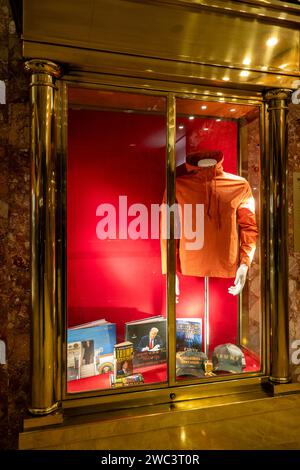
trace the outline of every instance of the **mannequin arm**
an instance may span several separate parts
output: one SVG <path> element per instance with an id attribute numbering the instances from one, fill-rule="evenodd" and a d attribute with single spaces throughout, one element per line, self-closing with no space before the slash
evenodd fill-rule
<path id="1" fill-rule="evenodd" d="M 245 284 L 248 270 L 248 266 L 245 264 L 241 264 L 238 269 L 236 275 L 235 279 L 234 284 L 233 286 L 229 287 L 228 292 L 233 295 L 238 295 L 242 290 Z"/>
<path id="2" fill-rule="evenodd" d="M 175 274 L 175 289 L 176 299 L 176 303 L 179 303 L 180 289 L 179 282 L 179 278 L 177 274 Z"/>

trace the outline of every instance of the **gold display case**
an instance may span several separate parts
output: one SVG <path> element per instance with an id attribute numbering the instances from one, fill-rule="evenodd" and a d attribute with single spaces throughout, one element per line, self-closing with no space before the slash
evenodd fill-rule
<path id="1" fill-rule="evenodd" d="M 213 3 L 200 0 L 149 1 L 145 2 L 110 0 L 99 2 L 64 2 L 24 0 L 23 49 L 27 69 L 31 75 L 32 134 L 32 399 L 29 408 L 33 415 L 46 415 L 58 408 L 65 410 L 89 407 L 100 411 L 166 403 L 245 392 L 255 393 L 263 384 L 289 383 L 288 322 L 287 192 L 286 179 L 287 106 L 299 72 L 299 35 L 300 7 L 287 2 L 233 1 L 227 2 L 219 0 Z M 206 378 L 198 383 L 187 381 L 179 384 L 175 378 L 176 329 L 174 233 L 168 242 L 167 306 L 168 314 L 168 380 L 167 384 L 147 385 L 141 390 L 88 392 L 71 395 L 66 392 L 66 272 L 65 249 L 66 229 L 65 172 L 67 152 L 68 87 L 130 92 L 163 96 L 167 99 L 167 201 L 171 206 L 175 199 L 175 149 L 176 99 L 205 100 L 238 104 L 256 106 L 260 115 L 261 215 L 261 288 L 262 309 L 261 342 L 262 366 L 260 372 L 223 377 Z"/>

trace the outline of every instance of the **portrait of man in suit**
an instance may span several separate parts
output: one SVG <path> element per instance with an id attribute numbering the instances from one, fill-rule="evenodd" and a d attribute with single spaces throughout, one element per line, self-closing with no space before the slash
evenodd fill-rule
<path id="1" fill-rule="evenodd" d="M 163 345 L 163 343 L 161 338 L 158 334 L 159 330 L 155 327 L 152 327 L 149 332 L 149 334 L 142 337 L 138 345 L 138 351 L 155 351 L 161 349 Z"/>

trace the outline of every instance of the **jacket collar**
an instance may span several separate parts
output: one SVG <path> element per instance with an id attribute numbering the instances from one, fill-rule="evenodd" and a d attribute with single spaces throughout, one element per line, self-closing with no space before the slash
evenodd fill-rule
<path id="1" fill-rule="evenodd" d="M 223 163 L 224 159 L 222 151 L 208 151 L 206 152 L 197 152 L 187 155 L 186 160 L 186 167 L 188 172 L 192 172 L 203 180 L 208 181 L 219 175 L 223 173 Z M 218 162 L 215 165 L 207 167 L 198 166 L 198 162 L 204 159 L 214 159 Z"/>

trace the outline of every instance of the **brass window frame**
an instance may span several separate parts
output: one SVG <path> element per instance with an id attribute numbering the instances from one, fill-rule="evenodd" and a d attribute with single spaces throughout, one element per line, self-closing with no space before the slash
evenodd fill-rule
<path id="1" fill-rule="evenodd" d="M 154 88 L 153 83 L 140 87 L 131 86 L 131 80 L 127 79 L 127 86 L 118 86 L 101 79 L 95 83 L 86 82 L 83 77 L 72 81 L 66 76 L 57 83 L 57 153 L 60 166 L 58 173 L 58 213 L 59 229 L 58 238 L 57 287 L 58 323 L 60 334 L 58 338 L 58 346 L 60 361 L 60 378 L 61 402 L 64 409 L 92 406 L 101 406 L 107 409 L 124 408 L 149 404 L 170 402 L 237 392 L 240 387 L 249 391 L 267 381 L 270 374 L 270 349 L 268 343 L 270 332 L 270 313 L 266 295 L 267 257 L 266 248 L 269 242 L 267 229 L 266 194 L 265 180 L 262 176 L 266 174 L 266 151 L 268 136 L 266 132 L 267 111 L 262 92 L 253 94 L 237 89 L 223 89 L 224 102 L 235 104 L 246 104 L 258 106 L 260 113 L 260 137 L 261 147 L 260 154 L 262 174 L 260 192 L 261 214 L 261 302 L 262 306 L 261 319 L 261 370 L 257 372 L 249 372 L 227 376 L 180 381 L 176 381 L 175 372 L 175 354 L 176 350 L 175 331 L 176 327 L 175 316 L 175 267 L 174 244 L 174 238 L 169 240 L 167 246 L 169 268 L 167 276 L 168 331 L 168 382 L 134 387 L 124 390 L 96 390 L 78 393 L 68 393 L 66 375 L 67 333 L 66 270 L 66 166 L 68 151 L 67 135 L 68 131 L 68 86 L 93 89 L 137 93 L 137 94 L 163 96 L 167 101 L 167 166 L 166 173 L 169 203 L 174 202 L 175 192 L 175 154 L 176 98 L 182 98 L 203 101 L 220 101 L 220 88 L 213 86 L 185 86 L 185 92 L 175 90 L 168 92 L 161 88 L 158 82 Z"/>

